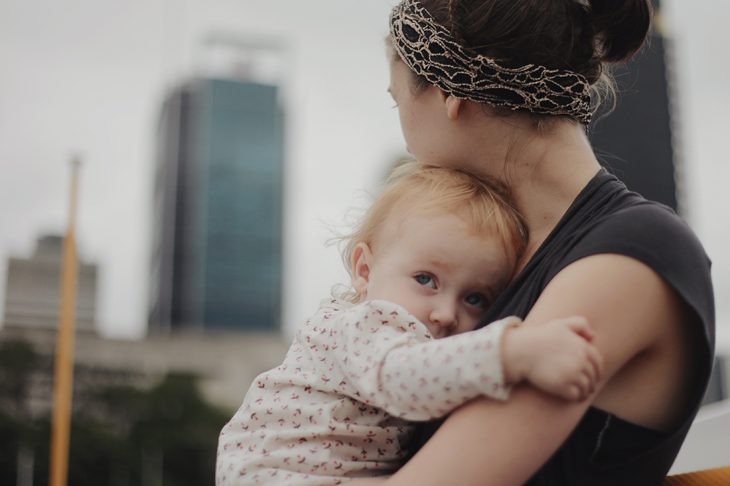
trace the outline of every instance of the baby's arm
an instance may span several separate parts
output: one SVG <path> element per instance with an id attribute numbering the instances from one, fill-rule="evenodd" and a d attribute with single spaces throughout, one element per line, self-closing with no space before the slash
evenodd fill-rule
<path id="1" fill-rule="evenodd" d="M 505 372 L 505 379 L 509 384 L 525 380 L 544 391 L 568 399 L 581 400 L 593 393 L 595 384 L 600 380 L 602 368 L 602 356 L 591 343 L 594 334 L 583 317 L 571 317 L 562 319 L 557 319 L 540 326 L 522 326 L 510 330 L 504 335 L 502 343 L 502 354 Z"/>
<path id="2" fill-rule="evenodd" d="M 508 318 L 472 332 L 437 340 L 432 339 L 425 326 L 401 307 L 386 301 L 369 301 L 339 312 L 323 316 L 318 324 L 306 326 L 300 339 L 309 348 L 320 379 L 331 390 L 351 397 L 365 404 L 380 408 L 395 416 L 414 421 L 431 419 L 443 416 L 458 406 L 473 398 L 482 395 L 498 399 L 506 399 L 509 391 L 505 384 L 502 366 L 500 341 L 503 331 L 520 319 Z"/>

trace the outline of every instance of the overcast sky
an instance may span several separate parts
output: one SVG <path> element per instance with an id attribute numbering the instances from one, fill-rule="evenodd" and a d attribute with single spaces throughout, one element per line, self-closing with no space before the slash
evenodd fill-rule
<path id="1" fill-rule="evenodd" d="M 83 259 L 100 264 L 99 326 L 102 334 L 131 339 L 145 335 L 155 125 L 164 93 L 176 83 L 209 69 L 211 54 L 201 48 L 201 40 L 211 32 L 280 39 L 288 46 L 281 71 L 287 120 L 285 328 L 290 329 L 313 310 L 332 284 L 346 280 L 336 248 L 323 246 L 333 228 L 345 219 L 348 207 L 364 204 L 363 190 L 372 189 L 393 159 L 404 151 L 396 116 L 386 92 L 387 72 L 383 43 L 388 11 L 396 0 L 130 0 L 123 2 L 107 0 L 0 0 L 0 276 L 4 276 L 8 256 L 30 256 L 38 234 L 62 231 L 66 220 L 69 157 L 76 152 L 83 156 L 78 237 Z M 676 133 L 681 164 L 683 201 L 688 221 L 701 237 L 713 261 L 721 342 L 730 349 L 730 199 L 727 148 L 730 64 L 725 48 L 730 42 L 730 2 L 664 0 L 663 23 L 674 48 L 671 59 L 678 116 Z M 0 278 L 0 293 L 4 294 L 4 278 Z"/>

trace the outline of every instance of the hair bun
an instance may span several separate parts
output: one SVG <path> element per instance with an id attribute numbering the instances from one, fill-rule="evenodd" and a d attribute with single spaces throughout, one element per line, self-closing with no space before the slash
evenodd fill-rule
<path id="1" fill-rule="evenodd" d="M 603 62 L 620 62 L 628 59 L 642 46 L 645 40 L 651 23 L 652 7 L 650 0 L 589 0 L 590 14 L 597 42 L 597 54 Z"/>

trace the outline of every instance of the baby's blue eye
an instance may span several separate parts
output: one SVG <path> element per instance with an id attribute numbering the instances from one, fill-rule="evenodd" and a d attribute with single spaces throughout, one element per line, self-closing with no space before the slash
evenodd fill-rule
<path id="1" fill-rule="evenodd" d="M 419 274 L 414 277 L 414 278 L 418 284 L 432 288 L 435 288 L 435 282 L 432 276 L 425 274 Z"/>
<path id="2" fill-rule="evenodd" d="M 486 308 L 487 304 L 487 299 L 483 294 L 476 293 L 470 294 L 465 298 L 466 303 L 469 305 L 482 308 Z"/>

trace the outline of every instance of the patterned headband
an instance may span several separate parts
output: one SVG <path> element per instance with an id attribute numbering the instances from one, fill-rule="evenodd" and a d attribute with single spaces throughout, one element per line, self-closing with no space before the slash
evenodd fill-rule
<path id="1" fill-rule="evenodd" d="M 572 71 L 553 69 L 533 64 L 510 66 L 479 54 L 460 45 L 445 27 L 437 23 L 426 9 L 416 0 L 404 0 L 392 10 L 390 21 L 390 31 L 394 47 L 401 58 L 415 73 L 454 97 L 537 114 L 566 115 L 587 125 L 591 119 L 590 85 L 585 77 Z"/>

